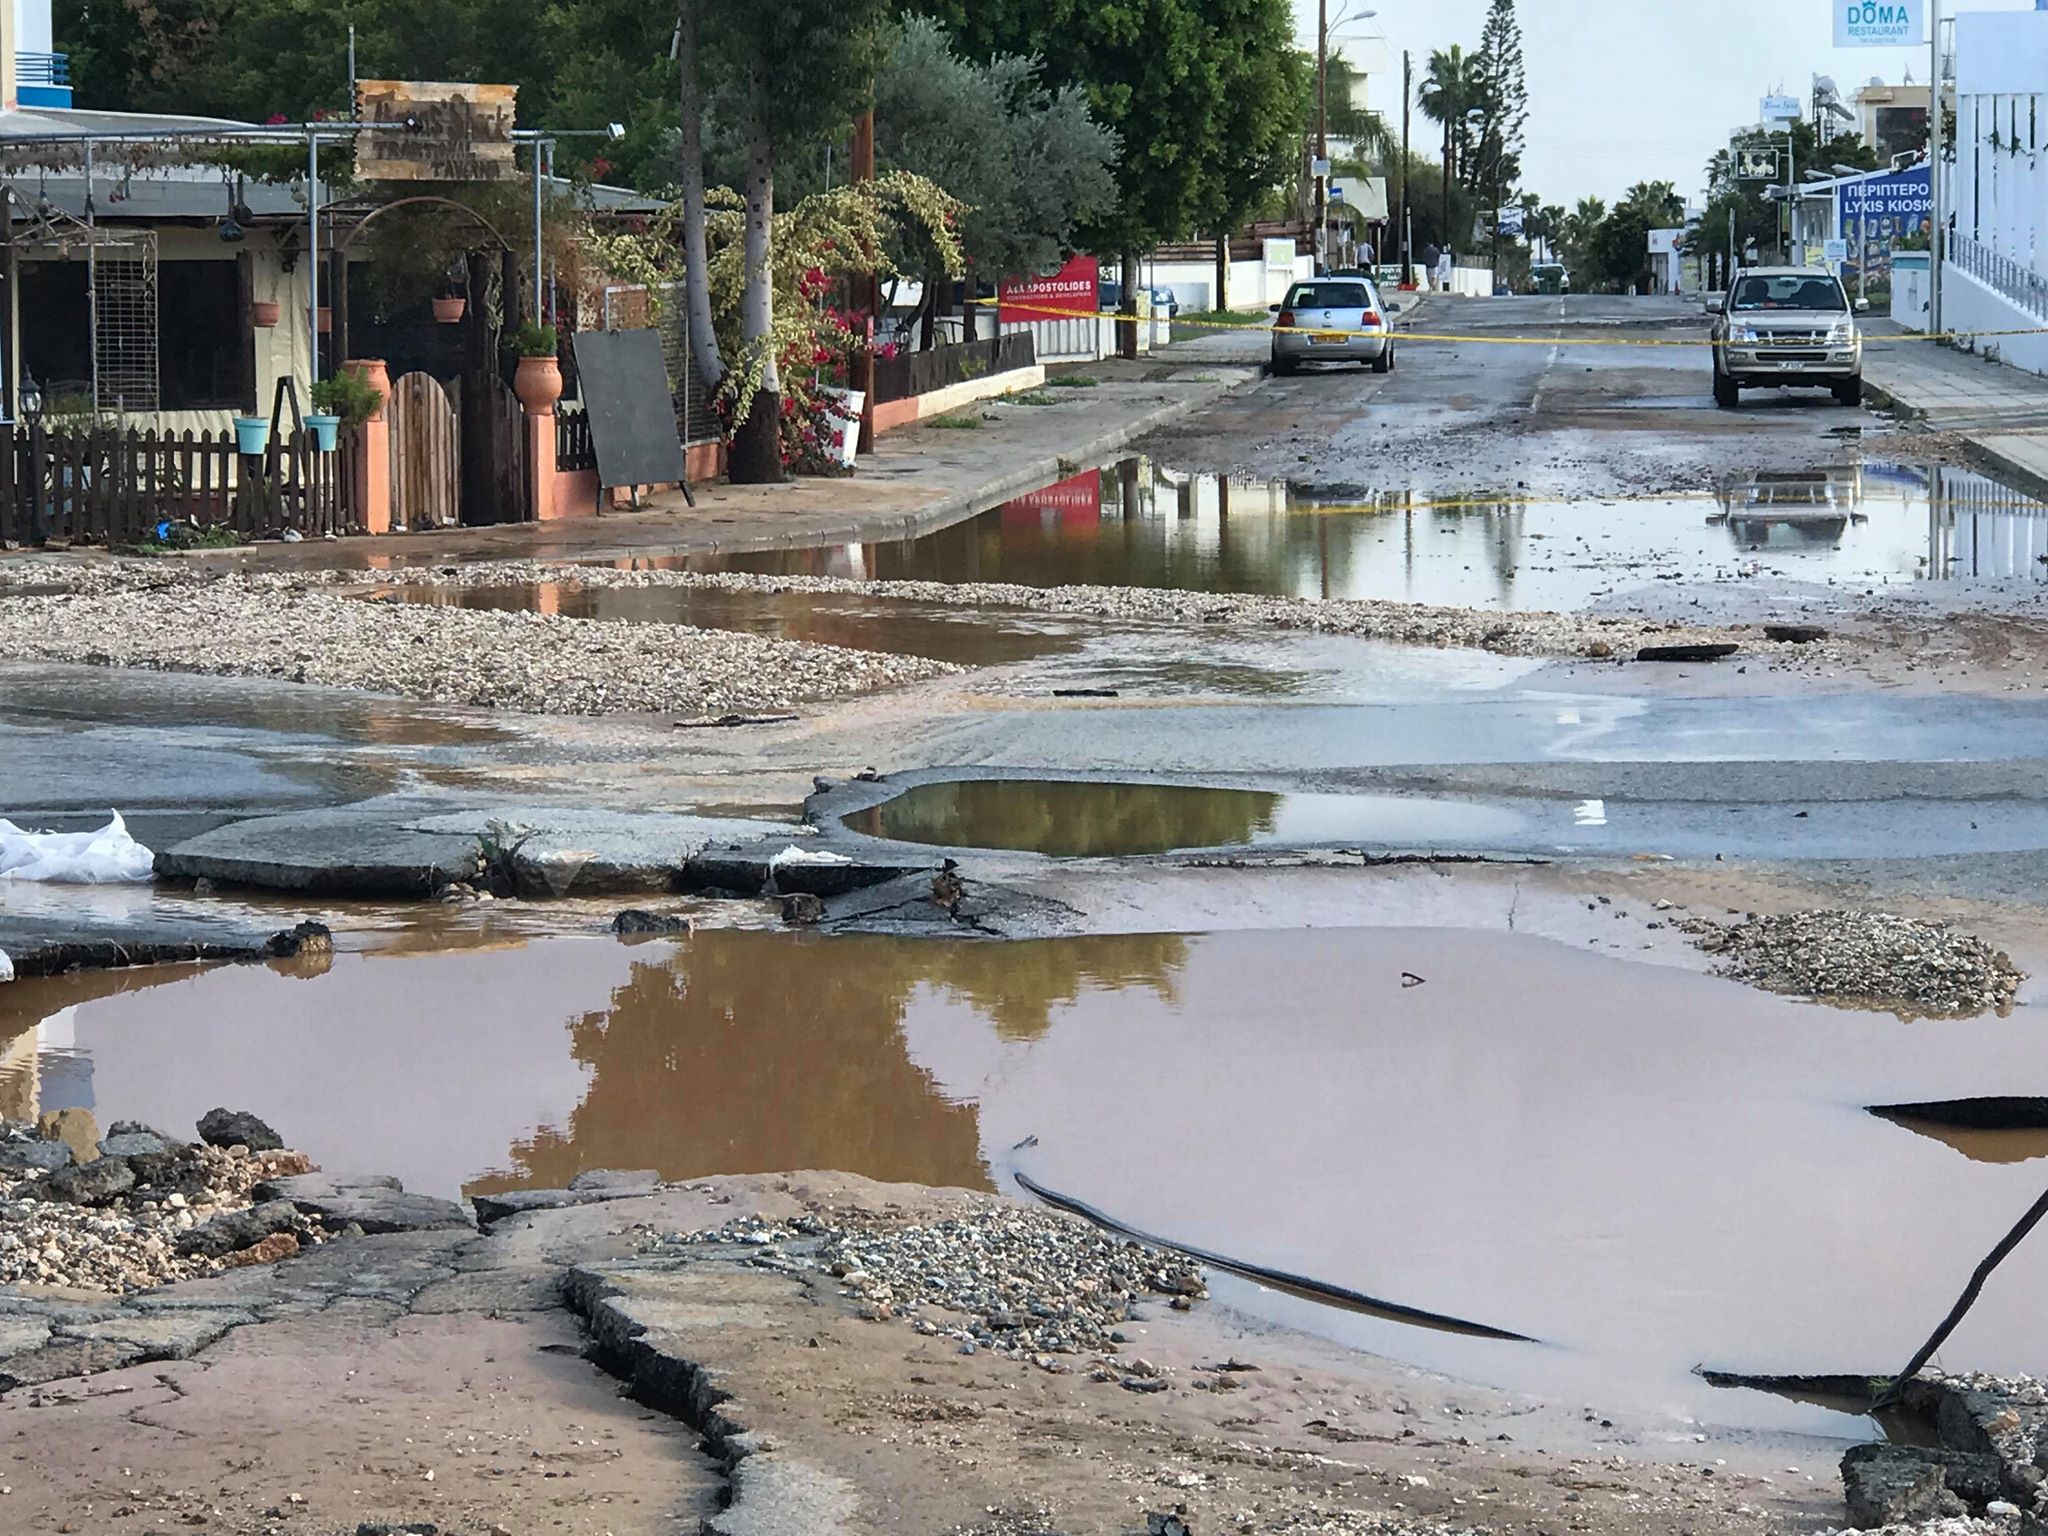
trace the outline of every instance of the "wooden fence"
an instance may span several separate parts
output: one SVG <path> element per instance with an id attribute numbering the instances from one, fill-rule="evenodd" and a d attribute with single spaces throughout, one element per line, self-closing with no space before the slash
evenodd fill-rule
<path id="1" fill-rule="evenodd" d="M 308 538 L 349 532 L 360 524 L 361 487 L 355 485 L 358 457 L 346 432 L 336 452 L 318 452 L 311 432 L 273 433 L 264 454 L 241 455 L 233 433 L 162 432 L 89 427 L 78 429 L 15 428 L 0 453 L 0 544 L 39 544 L 52 541 L 119 546 L 155 541 L 160 523 L 187 523 L 202 529 L 229 527 L 246 539 L 279 535 L 289 528 Z"/>

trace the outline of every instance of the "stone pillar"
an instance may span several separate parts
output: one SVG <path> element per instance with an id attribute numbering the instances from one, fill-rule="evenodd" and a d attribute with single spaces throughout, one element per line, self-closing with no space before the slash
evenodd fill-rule
<path id="1" fill-rule="evenodd" d="M 384 402 L 356 436 L 355 465 L 360 512 L 365 532 L 383 535 L 391 530 L 392 492 L 390 381 L 386 362 L 380 359 L 348 360 L 346 368 L 364 379 L 380 391 Z"/>
<path id="2" fill-rule="evenodd" d="M 529 411 L 526 416 L 528 461 L 534 520 L 550 520 L 558 516 L 556 494 L 557 472 L 555 415 L 551 406 L 540 412 Z"/>
<path id="3" fill-rule="evenodd" d="M 557 468 L 555 406 L 564 388 L 557 357 L 521 357 L 515 373 L 514 390 L 526 415 L 530 499 L 535 520 L 551 520 L 557 515 L 556 494 Z"/>

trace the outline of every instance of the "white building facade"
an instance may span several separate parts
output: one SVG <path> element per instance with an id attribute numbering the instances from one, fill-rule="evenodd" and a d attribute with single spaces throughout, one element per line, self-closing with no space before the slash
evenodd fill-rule
<path id="1" fill-rule="evenodd" d="M 1954 158 L 1945 169 L 1943 204 L 1948 213 L 1949 235 L 1942 279 L 1942 326 L 1949 332 L 2019 332 L 2048 327 L 2048 119 L 2048 11 L 1965 13 L 1956 18 L 1956 126 Z M 2048 334 L 1963 336 L 1958 343 L 2029 371 L 2048 375 Z"/>

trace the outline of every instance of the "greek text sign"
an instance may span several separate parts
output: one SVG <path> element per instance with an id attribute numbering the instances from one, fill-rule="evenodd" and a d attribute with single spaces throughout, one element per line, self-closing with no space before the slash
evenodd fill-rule
<path id="1" fill-rule="evenodd" d="M 1917 46 L 1926 42 L 1923 14 L 1924 0 L 1829 0 L 1835 10 L 1834 42 L 1836 47 Z"/>

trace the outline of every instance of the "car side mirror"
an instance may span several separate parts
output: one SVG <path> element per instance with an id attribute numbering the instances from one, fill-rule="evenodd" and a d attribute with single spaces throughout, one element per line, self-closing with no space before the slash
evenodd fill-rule
<path id="1" fill-rule="evenodd" d="M 1868 298 L 1860 298 L 1855 301 L 1854 309 L 1857 314 L 1865 314 L 1870 312 L 1871 304 Z"/>
<path id="2" fill-rule="evenodd" d="M 1397 314 L 1402 311 L 1403 305 L 1399 303 L 1389 303 L 1385 305 L 1385 311 L 1390 314 Z"/>
<path id="3" fill-rule="evenodd" d="M 1278 303 L 1269 305 L 1269 311 L 1276 314 L 1281 310 L 1282 306 Z"/>
<path id="4" fill-rule="evenodd" d="M 1708 299 L 1703 306 L 1703 312 L 1709 315 L 1720 315 L 1725 313 L 1725 301 L 1720 299 Z"/>

